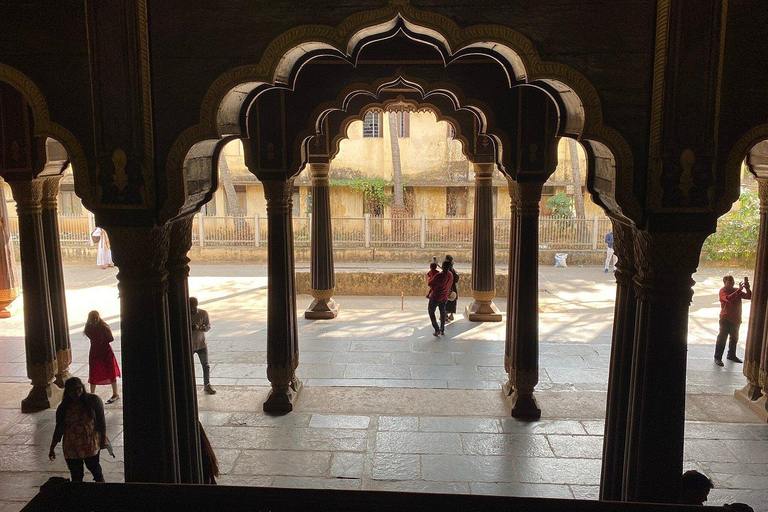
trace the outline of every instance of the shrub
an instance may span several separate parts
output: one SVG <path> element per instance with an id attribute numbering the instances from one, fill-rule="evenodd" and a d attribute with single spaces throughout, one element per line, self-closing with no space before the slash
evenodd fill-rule
<path id="1" fill-rule="evenodd" d="M 756 252 L 759 232 L 759 198 L 756 191 L 748 189 L 742 189 L 738 209 L 732 210 L 719 219 L 716 233 L 708 237 L 704 244 L 704 249 L 707 253 L 707 259 L 713 261 L 725 261 L 738 260 L 744 262 L 750 262 L 754 260 Z"/>
<path id="2" fill-rule="evenodd" d="M 548 198 L 546 205 L 547 209 L 551 210 L 551 217 L 554 218 L 570 219 L 575 217 L 573 205 L 573 199 L 562 193 L 559 193 Z"/>

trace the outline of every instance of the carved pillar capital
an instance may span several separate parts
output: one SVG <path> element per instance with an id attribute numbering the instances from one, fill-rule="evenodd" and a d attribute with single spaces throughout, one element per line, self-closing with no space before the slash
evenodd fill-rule
<path id="1" fill-rule="evenodd" d="M 615 274 L 617 281 L 621 280 L 622 284 L 630 285 L 636 271 L 634 243 L 635 243 L 635 229 L 631 226 L 612 219 L 612 229 L 614 237 L 614 250 L 617 257 L 617 261 L 616 266 L 617 270 Z"/>
<path id="2" fill-rule="evenodd" d="M 513 215 L 516 212 L 517 205 L 520 201 L 521 197 L 521 192 L 519 184 L 515 181 L 509 178 L 507 179 L 508 185 L 508 191 L 510 198 L 510 204 Z"/>
<path id="3" fill-rule="evenodd" d="M 540 210 L 539 206 L 543 187 L 543 183 L 535 182 L 526 182 L 522 183 L 518 183 L 520 197 L 517 203 L 517 214 L 523 217 L 538 217 Z"/>
<path id="4" fill-rule="evenodd" d="M 768 178 L 757 178 L 756 180 L 758 184 L 758 193 L 760 201 L 760 214 L 768 214 Z"/>
<path id="5" fill-rule="evenodd" d="M 473 163 L 473 167 L 475 178 L 476 183 L 488 184 L 492 184 L 492 179 L 493 173 L 495 169 L 495 164 L 491 163 Z"/>
<path id="6" fill-rule="evenodd" d="M 60 189 L 60 187 L 63 176 L 58 176 L 50 177 L 42 179 L 43 183 L 42 192 L 42 210 L 57 210 L 58 206 L 58 196 Z"/>
<path id="7" fill-rule="evenodd" d="M 270 180 L 270 181 L 262 181 L 268 212 L 272 211 L 287 210 L 291 210 L 292 206 L 293 188 L 293 180 Z"/>
<path id="8" fill-rule="evenodd" d="M 114 260 L 119 269 L 118 278 L 120 285 L 121 295 L 132 289 L 139 289 L 145 285 L 167 287 L 167 276 L 166 263 L 168 259 L 171 225 L 167 224 L 160 227 L 110 227 L 106 228 L 110 238 Z"/>
<path id="9" fill-rule="evenodd" d="M 635 241 L 634 252 L 636 270 L 635 287 L 638 298 L 642 299 L 652 293 L 657 300 L 672 302 L 684 299 L 690 303 L 693 293 L 692 287 L 694 282 L 691 277 L 698 267 L 701 249 L 705 240 L 710 233 L 706 232 L 693 232 L 687 233 L 635 231 L 634 237 Z"/>
<path id="10" fill-rule="evenodd" d="M 312 186 L 329 186 L 329 181 L 330 163 L 311 163 L 310 166 L 312 182 Z"/>
<path id="11" fill-rule="evenodd" d="M 192 245 L 192 229 L 193 217 L 190 216 L 174 221 L 171 225 L 169 237 L 168 262 L 168 269 L 171 271 L 179 270 L 188 275 L 189 269 L 188 265 L 189 261 L 188 253 Z"/>
<path id="12" fill-rule="evenodd" d="M 37 179 L 26 181 L 12 181 L 8 182 L 11 188 L 13 197 L 16 203 L 18 216 L 40 214 L 42 210 L 43 184 L 43 180 Z"/>

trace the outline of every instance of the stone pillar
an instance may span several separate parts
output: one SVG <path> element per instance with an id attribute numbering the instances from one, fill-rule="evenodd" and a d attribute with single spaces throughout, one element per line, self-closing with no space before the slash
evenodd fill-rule
<path id="1" fill-rule="evenodd" d="M 191 348 L 191 334 L 188 279 L 189 275 L 189 261 L 188 254 L 192 241 L 191 237 L 193 217 L 189 216 L 173 222 L 171 226 L 168 261 L 167 260 L 168 280 L 168 297 L 171 355 L 173 369 L 174 391 L 178 439 L 180 478 L 180 483 L 202 483 L 202 464 L 198 425 L 198 408 L 193 356 Z"/>
<path id="2" fill-rule="evenodd" d="M 121 335 L 125 462 L 125 482 L 151 482 L 176 483 L 180 481 L 174 394 L 174 382 L 170 344 L 168 290 L 166 263 L 168 257 L 170 225 L 159 227 L 141 227 L 133 228 L 105 226 L 110 236 L 114 260 L 119 270 L 118 277 L 121 312 Z"/>
<path id="3" fill-rule="evenodd" d="M 494 238 L 493 221 L 493 198 L 492 175 L 495 165 L 491 163 L 474 163 L 475 179 L 475 192 L 472 261 L 472 274 L 471 283 L 473 302 L 466 307 L 465 314 L 468 320 L 476 322 L 490 321 L 495 322 L 501 321 L 502 315 L 493 301 L 495 294 Z"/>
<path id="4" fill-rule="evenodd" d="M 633 282 L 636 272 L 634 261 L 634 228 L 613 219 L 614 248 L 618 259 L 615 275 L 617 285 L 615 305 L 607 400 L 600 494 L 600 500 L 618 501 L 622 499 L 622 487 L 627 425 L 628 404 L 630 393 L 630 389 L 636 308 L 637 304 Z"/>
<path id="5" fill-rule="evenodd" d="M 762 391 L 768 382 L 761 383 L 760 374 L 761 359 L 764 352 L 768 357 L 768 352 L 765 341 L 766 333 L 766 311 L 768 307 L 768 178 L 758 178 L 760 205 L 760 218 L 756 257 L 752 288 L 753 292 L 746 340 L 743 372 L 747 380 L 746 386 L 736 393 L 742 393 L 751 401 L 757 401 L 762 395 Z M 763 371 L 768 367 L 768 361 L 766 361 Z"/>
<path id="6" fill-rule="evenodd" d="M 268 228 L 268 301 L 267 328 L 267 375 L 272 387 L 270 394 L 263 406 L 264 412 L 279 413 L 288 413 L 292 410 L 301 385 L 295 374 L 298 363 L 298 338 L 294 255 L 292 217 L 292 180 L 263 181 L 265 197 L 267 202 Z"/>
<path id="7" fill-rule="evenodd" d="M 517 280 L 519 265 L 519 245 L 517 241 L 517 212 L 520 200 L 520 188 L 515 181 L 508 179 L 508 190 L 510 197 L 510 226 L 509 249 L 508 276 L 507 299 L 507 315 L 504 366 L 509 378 L 503 389 L 505 396 L 512 396 L 514 389 L 514 378 L 512 370 L 515 366 L 514 355 L 514 334 L 515 316 L 517 312 L 515 292 L 518 290 L 515 284 Z"/>
<path id="8" fill-rule="evenodd" d="M 57 203 L 62 175 L 43 179 L 42 218 L 43 236 L 45 248 L 53 327 L 54 343 L 56 352 L 57 368 L 54 383 L 62 389 L 65 381 L 71 377 L 69 367 L 72 361 L 72 355 L 69 331 L 65 288 L 59 234 Z"/>
<path id="9" fill-rule="evenodd" d="M 311 260 L 310 264 L 311 292 L 314 300 L 305 312 L 305 319 L 331 319 L 337 317 L 339 310 L 339 306 L 332 298 L 334 292 L 335 282 L 332 231 L 329 186 L 329 163 L 311 163 L 310 167 L 312 178 L 312 208 L 311 231 Z"/>
<path id="10" fill-rule="evenodd" d="M 683 464 L 688 316 L 694 282 L 691 276 L 697 268 L 702 245 L 709 232 L 635 232 L 635 260 L 637 271 L 635 282 L 637 301 L 635 321 L 635 333 L 628 415 L 628 437 L 626 445 L 623 499 L 627 501 L 670 503 L 678 503 Z"/>
<path id="11" fill-rule="evenodd" d="M 541 412 L 533 393 L 538 380 L 539 341 L 538 318 L 538 276 L 539 204 L 541 197 L 542 183 L 519 183 L 520 197 L 517 206 L 515 236 L 516 266 L 514 280 L 510 294 L 513 298 L 513 320 L 511 336 L 512 354 L 510 366 L 510 387 L 514 388 L 513 403 L 511 415 L 517 418 L 531 420 L 540 418 Z"/>
<path id="12" fill-rule="evenodd" d="M 57 368 L 52 317 L 43 229 L 41 200 L 43 192 L 43 180 L 9 182 L 17 207 L 19 227 L 19 241 L 22 272 L 22 283 L 24 310 L 25 342 L 27 373 L 33 386 L 28 396 L 22 400 L 21 408 L 22 412 L 33 412 L 50 407 L 51 385 Z"/>

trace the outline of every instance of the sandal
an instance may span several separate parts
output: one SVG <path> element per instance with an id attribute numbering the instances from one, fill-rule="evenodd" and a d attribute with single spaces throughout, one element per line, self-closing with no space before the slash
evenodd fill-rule
<path id="1" fill-rule="evenodd" d="M 111 396 L 106 402 L 106 404 L 111 404 L 119 400 L 120 398 L 120 396 Z"/>

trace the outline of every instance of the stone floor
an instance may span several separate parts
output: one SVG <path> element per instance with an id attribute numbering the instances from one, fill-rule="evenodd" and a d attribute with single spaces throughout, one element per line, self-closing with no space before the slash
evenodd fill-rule
<path id="1" fill-rule="evenodd" d="M 219 394 L 199 396 L 201 419 L 219 456 L 223 483 L 234 484 L 597 498 L 614 286 L 613 278 L 597 268 L 540 269 L 541 333 L 541 370 L 537 396 L 543 411 L 542 421 L 528 424 L 511 419 L 502 396 L 504 324 L 470 324 L 460 317 L 446 328 L 446 338 L 434 339 L 420 298 L 380 297 L 340 297 L 342 314 L 334 321 L 300 321 L 300 376 L 305 384 L 294 414 L 273 418 L 259 412 L 266 393 L 265 366 L 266 279 L 264 266 L 193 265 L 190 288 L 211 316 L 213 328 L 209 335 L 213 382 Z M 761 510 L 768 509 L 768 428 L 731 396 L 745 382 L 739 365 L 713 366 L 711 357 L 718 307 L 716 294 L 723 270 L 704 270 L 698 274 L 690 325 L 685 467 L 701 469 L 716 481 L 710 502 L 744 501 Z M 17 405 L 28 389 L 24 363 L 23 320 L 17 300 L 17 315 L 0 323 L 0 512 L 18 509 L 50 475 L 67 473 L 64 460 L 47 461 L 47 448 L 52 432 L 53 410 L 22 416 Z M 87 377 L 87 340 L 81 333 L 87 312 L 96 305 L 119 336 L 119 306 L 113 271 L 81 266 L 65 267 L 76 376 Z M 109 481 L 122 479 L 121 402 L 107 407 L 108 430 L 116 448 L 117 459 L 103 460 Z M 307 295 L 298 298 L 300 312 L 311 301 Z"/>

